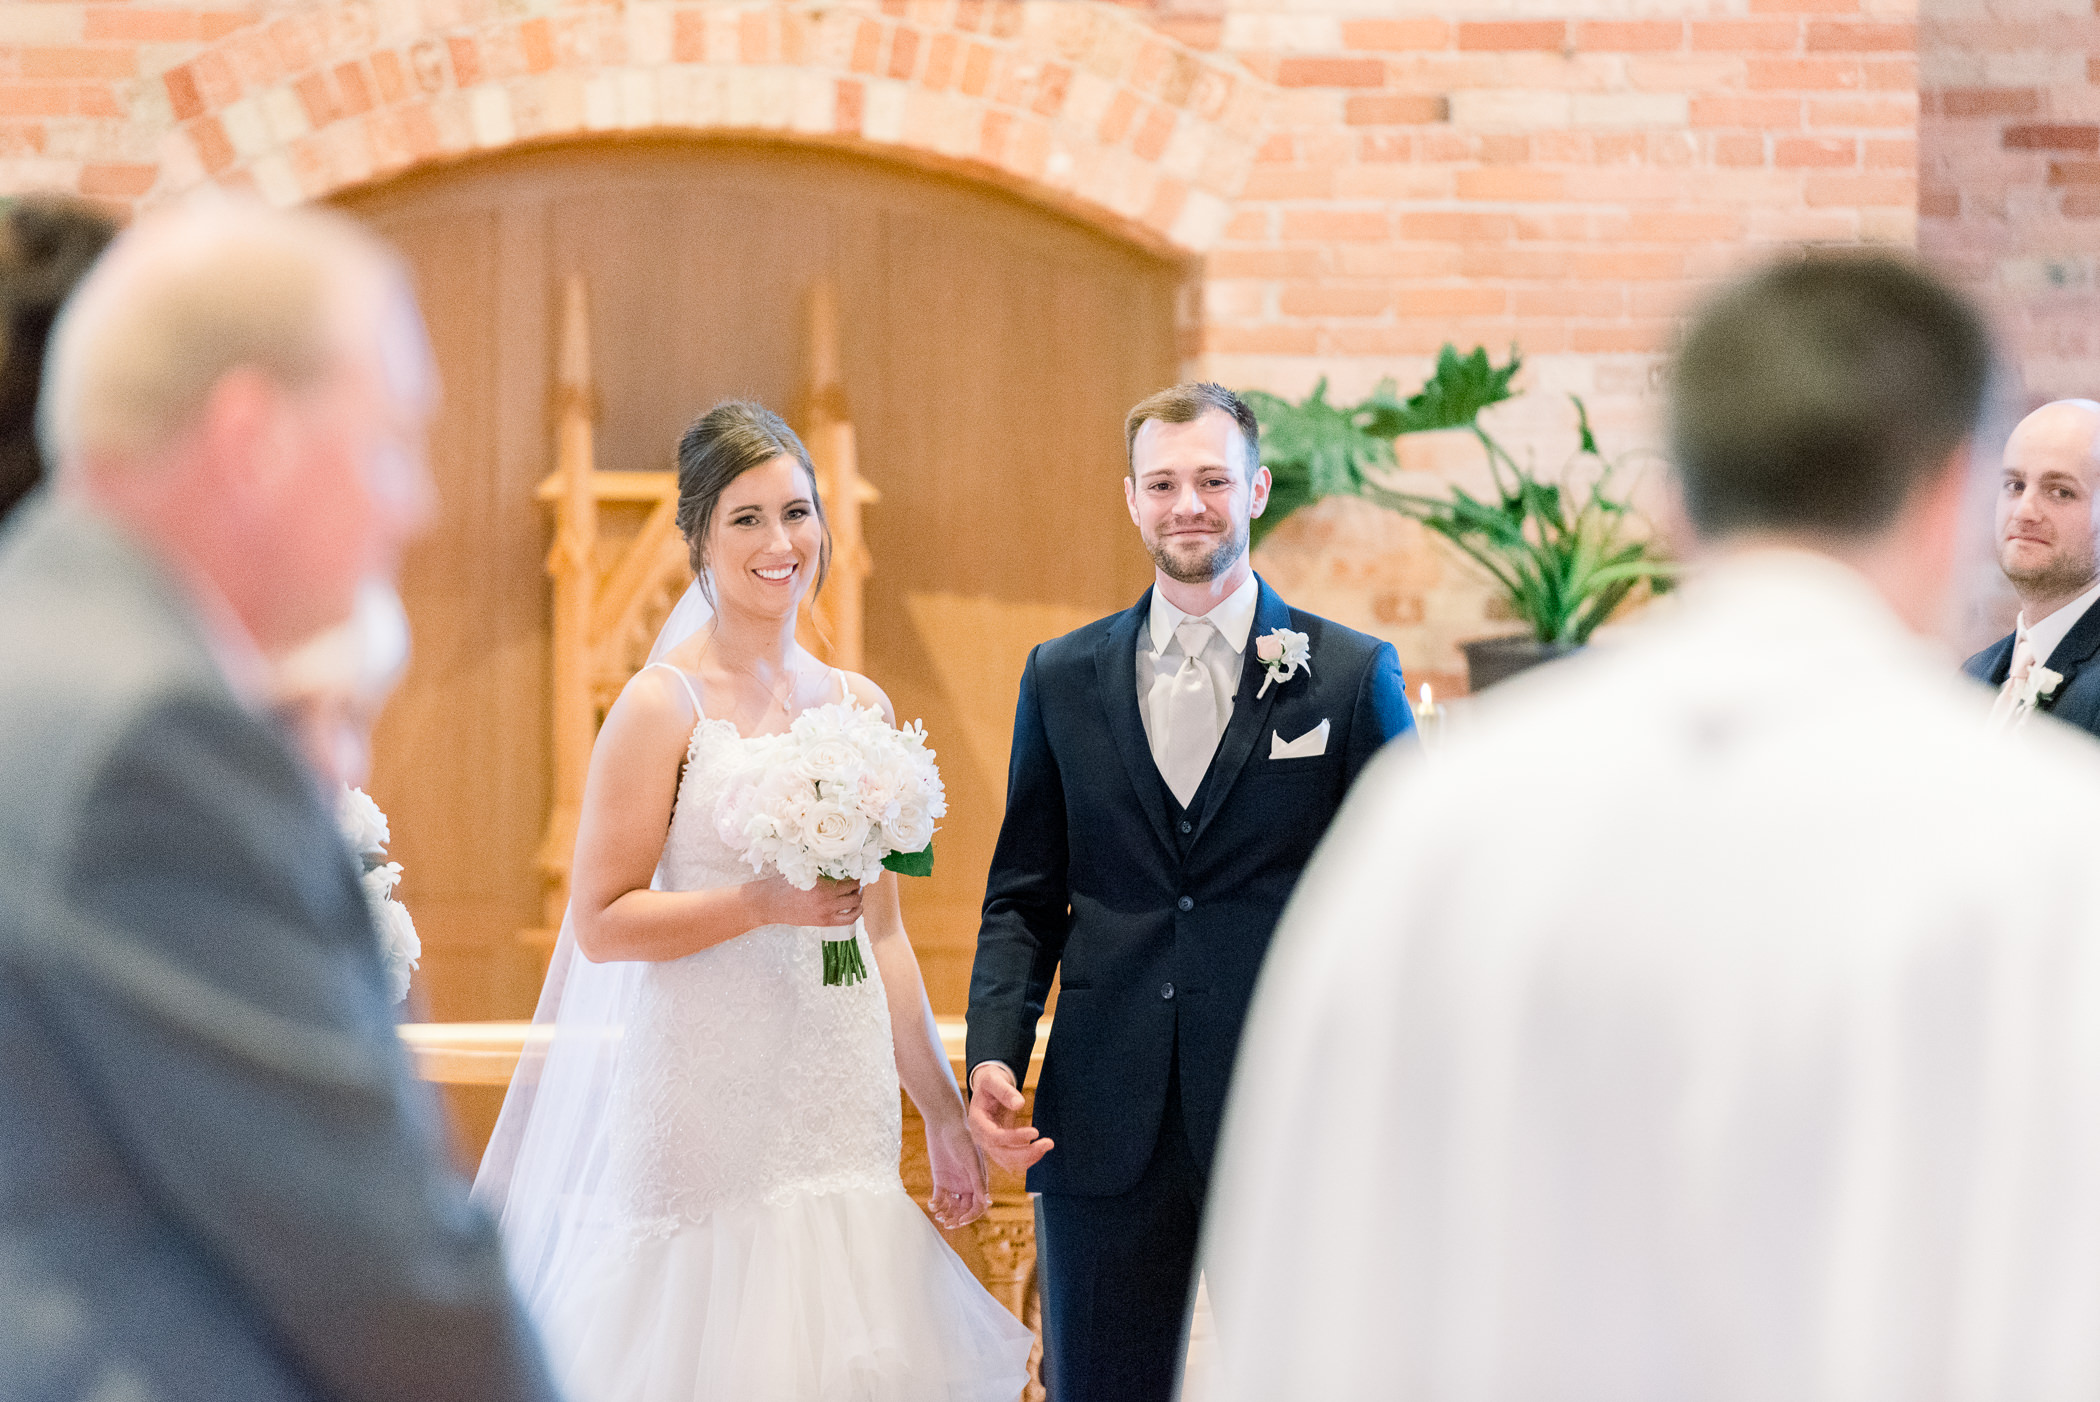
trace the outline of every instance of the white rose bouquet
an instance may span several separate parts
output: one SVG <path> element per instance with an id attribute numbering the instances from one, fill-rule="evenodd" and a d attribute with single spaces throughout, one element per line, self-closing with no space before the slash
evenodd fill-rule
<path id="1" fill-rule="evenodd" d="M 378 932 L 381 959 L 393 1003 L 405 1000 L 412 971 L 418 967 L 421 949 L 420 940 L 408 911 L 392 894 L 403 873 L 399 863 L 387 861 L 386 846 L 391 837 L 386 815 L 363 790 L 345 785 L 338 798 L 336 816 L 340 831 L 362 865 L 361 886 Z"/>
<path id="2" fill-rule="evenodd" d="M 944 788 L 921 722 L 893 729 L 877 709 L 841 702 L 806 709 L 769 745 L 755 748 L 753 768 L 724 791 L 717 808 L 717 831 L 724 843 L 762 874 L 770 866 L 798 889 L 809 890 L 819 878 L 870 882 L 886 869 L 909 875 L 930 875 L 935 822 L 946 813 Z M 824 985 L 856 984 L 867 976 L 856 938 L 823 942 Z"/>

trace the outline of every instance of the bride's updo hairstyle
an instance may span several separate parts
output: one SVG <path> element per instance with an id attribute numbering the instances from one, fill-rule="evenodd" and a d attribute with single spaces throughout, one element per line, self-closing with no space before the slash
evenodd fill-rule
<path id="1" fill-rule="evenodd" d="M 679 494 L 676 523 L 687 542 L 696 579 L 711 605 L 715 602 L 707 570 L 706 543 L 721 496 L 740 475 L 786 454 L 797 462 L 808 480 L 809 493 L 822 533 L 817 575 L 808 595 L 815 596 L 827 579 L 832 550 L 832 539 L 811 459 L 801 440 L 780 416 L 754 401 L 730 400 L 717 405 L 689 426 L 680 439 L 677 454 Z"/>

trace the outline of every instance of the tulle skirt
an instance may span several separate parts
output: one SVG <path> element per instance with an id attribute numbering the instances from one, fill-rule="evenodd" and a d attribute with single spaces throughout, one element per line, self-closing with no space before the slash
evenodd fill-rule
<path id="1" fill-rule="evenodd" d="M 718 1210 L 666 1237 L 646 1239 L 584 1267 L 542 1305 L 540 1321 L 559 1382 L 576 1402 L 1014 1402 L 1024 1386 L 1032 1335 L 981 1286 L 909 1198 L 896 1189 L 801 1195 L 780 1206 L 755 1204 Z"/>

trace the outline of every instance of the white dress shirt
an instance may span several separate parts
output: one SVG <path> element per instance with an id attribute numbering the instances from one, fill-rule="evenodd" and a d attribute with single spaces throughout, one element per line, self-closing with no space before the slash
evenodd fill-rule
<path id="1" fill-rule="evenodd" d="M 1473 724 L 1433 757 L 1395 746 L 1367 767 L 1281 920 L 1246 1030 L 1209 1213 L 1204 1264 L 1238 1323 L 1219 1332 L 1218 1402 L 1297 1397 L 1333 1402 L 1684 1402 L 1915 1402 L 1922 1398 L 2068 1402 L 2100 1396 L 2100 911 L 2086 815 L 2100 810 L 2100 751 L 2051 727 L 1995 736 L 1982 724 L 1987 702 L 1911 635 L 1862 578 L 1823 556 L 1769 550 L 1739 557 L 1688 585 L 1679 609 L 1604 650 L 1498 687 L 1474 703 Z"/>
<path id="2" fill-rule="evenodd" d="M 1136 689 L 1141 719 L 1155 763 L 1164 773 L 1168 734 L 1165 705 L 1157 704 L 1161 691 L 1155 683 L 1179 670 L 1182 660 L 1179 648 L 1172 646 L 1178 626 L 1199 617 L 1207 619 L 1215 629 L 1199 660 L 1212 675 L 1218 707 L 1218 734 L 1221 738 L 1230 718 L 1259 597 L 1259 581 L 1251 573 L 1241 586 L 1204 615 L 1188 615 L 1170 602 L 1156 585 L 1152 593 L 1148 627 L 1139 631 L 1137 648 Z"/>

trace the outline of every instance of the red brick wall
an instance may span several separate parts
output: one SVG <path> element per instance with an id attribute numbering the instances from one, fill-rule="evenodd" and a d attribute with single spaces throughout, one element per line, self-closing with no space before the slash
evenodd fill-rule
<path id="1" fill-rule="evenodd" d="M 2096 254 L 2100 254 L 2100 86 L 2100 19 L 2087 1 L 1925 0 L 1920 18 L 1927 51 L 1921 75 L 1920 251 L 1967 281 L 1998 314 L 2018 397 L 2028 404 L 2069 396 L 2100 397 L 2100 291 L 2096 291 Z"/>
<path id="2" fill-rule="evenodd" d="M 133 208 L 205 183 L 250 187 L 279 202 L 310 198 L 414 165 L 521 142 L 623 130 L 735 130 L 866 147 L 1003 184 L 1190 261 L 1189 369 L 1234 384 L 1302 394 L 1323 374 L 1350 397 L 1391 373 L 1408 384 L 1443 340 L 1523 348 L 1530 394 L 1499 414 L 1506 436 L 1552 463 L 1573 443 L 1565 392 L 1585 395 L 1609 446 L 1649 441 L 1659 349 L 1701 283 L 1774 247 L 1805 241 L 1913 240 L 1917 213 L 1917 40 L 1913 0 L 1635 0 L 1511 18 L 1512 3 L 1336 0 L 1169 0 L 1135 7 L 1074 0 L 888 0 L 841 4 L 556 0 L 396 0 L 203 6 L 24 0 L 0 5 L 0 189 L 59 185 Z M 1393 638 L 1411 672 L 1453 681 L 1457 639 L 1496 629 L 1478 584 L 1398 521 L 1355 503 L 1329 503 L 1284 526 L 1260 563 L 1300 603 Z M 2068 147 L 2006 153 L 2073 188 L 2100 157 Z M 2039 97 L 2033 123 L 2073 126 L 2092 112 L 2061 110 Z M 2081 141 L 2044 130 L 2021 141 Z"/>

